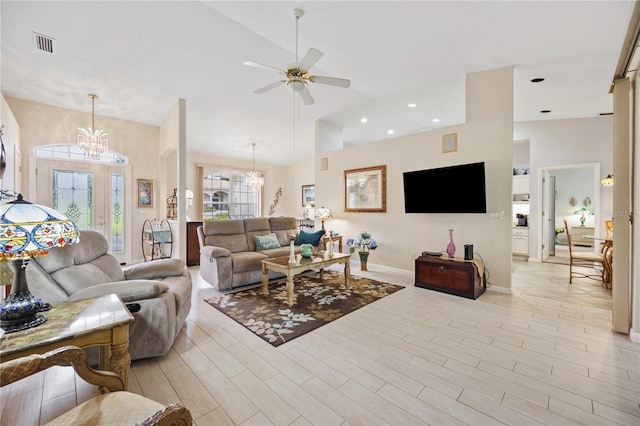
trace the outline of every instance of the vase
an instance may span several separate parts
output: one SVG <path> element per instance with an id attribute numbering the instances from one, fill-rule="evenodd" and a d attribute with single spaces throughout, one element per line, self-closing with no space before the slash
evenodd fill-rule
<path id="1" fill-rule="evenodd" d="M 454 257 L 456 249 L 455 244 L 453 240 L 453 229 L 449 229 L 449 241 L 446 247 L 446 251 L 449 257 L 452 258 Z"/>
<path id="2" fill-rule="evenodd" d="M 369 252 L 359 252 L 360 264 L 360 270 L 363 271 L 368 271 L 367 266 L 367 262 L 369 254 Z"/>
<path id="3" fill-rule="evenodd" d="M 307 258 L 311 258 L 313 255 L 313 246 L 310 244 L 302 244 L 300 247 L 300 253 L 302 257 Z"/>
<path id="4" fill-rule="evenodd" d="M 288 263 L 291 264 L 295 264 L 297 263 L 295 253 L 294 240 L 295 242 L 295 236 L 291 235 L 293 236 L 290 236 L 290 253 Z"/>

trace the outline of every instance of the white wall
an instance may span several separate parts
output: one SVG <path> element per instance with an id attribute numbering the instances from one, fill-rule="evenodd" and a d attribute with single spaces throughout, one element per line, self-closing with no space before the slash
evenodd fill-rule
<path id="1" fill-rule="evenodd" d="M 586 206 L 584 202 L 587 197 L 594 203 L 593 167 L 581 167 L 577 168 L 553 170 L 549 173 L 556 178 L 555 227 L 563 227 L 563 219 L 567 221 L 569 227 L 576 226 L 580 226 L 580 215 L 573 213 L 583 207 L 593 210 L 595 205 Z M 592 227 L 596 225 L 596 215 L 585 215 L 585 226 Z M 576 205 L 572 206 L 570 202 L 571 198 L 575 198 Z M 606 218 L 598 217 L 598 221 L 601 222 Z"/>
<path id="2" fill-rule="evenodd" d="M 514 122 L 514 140 L 525 139 L 530 140 L 530 185 L 531 189 L 529 227 L 529 244 L 530 260 L 541 258 L 541 236 L 539 211 L 541 188 L 540 168 L 592 163 L 599 163 L 601 172 L 605 176 L 613 171 L 613 121 L 611 115 L 602 117 L 559 120 L 554 120 L 523 122 Z M 609 187 L 601 187 L 599 195 L 599 216 L 603 219 L 612 216 L 613 208 L 613 194 Z"/>
<path id="3" fill-rule="evenodd" d="M 156 186 L 162 171 L 158 165 L 160 161 L 158 150 L 159 138 L 159 127 L 105 116 L 96 115 L 96 126 L 106 131 L 109 139 L 109 149 L 127 156 L 131 165 L 130 192 L 125 196 L 126 204 L 124 210 L 133 212 L 128 231 L 132 235 L 130 247 L 132 259 L 142 259 L 141 242 L 141 231 L 144 220 L 164 217 L 164 201 L 159 196 L 159 188 L 155 187 L 155 200 L 153 208 L 137 208 L 136 185 L 138 178 L 155 180 Z M 19 124 L 22 152 L 22 187 L 29 188 L 33 178 L 27 171 L 27 166 L 36 146 L 52 144 L 76 144 L 77 127 L 82 127 L 91 121 L 91 113 L 72 110 L 6 96 L 7 103 Z"/>
<path id="4" fill-rule="evenodd" d="M 20 194 L 22 190 L 21 183 L 20 165 L 21 161 L 20 128 L 16 119 L 8 105 L 4 96 L 2 96 L 0 106 L 0 124 L 4 125 L 3 137 L 2 138 L 5 147 L 6 159 L 6 167 L 4 175 L 0 182 L 0 189 L 12 191 Z"/>
<path id="5" fill-rule="evenodd" d="M 467 75 L 466 82 L 467 123 L 459 125 L 320 154 L 315 161 L 316 201 L 334 212 L 334 218 L 326 223 L 325 228 L 340 232 L 344 237 L 356 237 L 363 230 L 370 231 L 378 241 L 380 247 L 369 257 L 369 263 L 413 271 L 415 257 L 424 250 L 444 250 L 448 240 L 448 228 L 454 228 L 454 240 L 458 248 L 457 254 L 461 255 L 465 243 L 474 244 L 474 250 L 480 254 L 490 272 L 492 285 L 508 291 L 511 284 L 511 200 L 513 145 L 512 68 L 503 68 Z M 503 220 L 492 219 L 489 214 L 405 214 L 404 208 L 402 172 L 468 163 L 485 161 L 488 211 L 502 211 L 505 215 Z M 344 213 L 344 170 L 374 166 L 387 165 L 387 213 Z M 458 152 L 442 154 L 441 143 L 442 134 L 458 132 Z M 464 196 L 464 184 L 459 182 L 433 183 L 450 185 L 452 191 Z M 329 168 L 325 172 L 320 170 L 320 157 L 328 157 Z M 425 187 L 425 197 L 430 193 Z"/>

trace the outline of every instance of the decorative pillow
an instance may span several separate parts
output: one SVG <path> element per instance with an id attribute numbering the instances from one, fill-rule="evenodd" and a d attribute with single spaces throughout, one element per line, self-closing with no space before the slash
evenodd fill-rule
<path id="1" fill-rule="evenodd" d="M 281 247 L 275 234 L 276 233 L 272 233 L 267 235 L 261 236 L 254 236 L 256 247 L 256 251 L 261 251 L 269 249 L 279 248 Z"/>
<path id="2" fill-rule="evenodd" d="M 324 235 L 325 231 L 324 230 L 320 230 L 312 233 L 309 233 L 304 231 L 300 231 L 294 242 L 295 245 L 310 244 L 314 246 L 318 246 L 319 244 L 320 238 Z"/>

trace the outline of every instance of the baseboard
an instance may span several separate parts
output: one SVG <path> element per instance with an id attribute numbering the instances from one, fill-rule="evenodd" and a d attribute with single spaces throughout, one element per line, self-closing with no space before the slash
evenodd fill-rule
<path id="1" fill-rule="evenodd" d="M 510 288 L 501 287 L 497 286 L 489 285 L 487 287 L 487 291 L 498 292 L 496 293 L 507 294 L 513 294 L 513 293 Z"/>
<path id="2" fill-rule="evenodd" d="M 632 328 L 631 329 L 629 333 L 630 340 L 635 343 L 640 343 L 640 333 L 634 330 L 636 329 Z"/>

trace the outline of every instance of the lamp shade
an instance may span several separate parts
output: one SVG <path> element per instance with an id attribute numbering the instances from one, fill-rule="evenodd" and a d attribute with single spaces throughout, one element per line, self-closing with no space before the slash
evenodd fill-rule
<path id="1" fill-rule="evenodd" d="M 600 181 L 601 186 L 613 186 L 614 184 L 614 180 L 612 175 L 610 174 L 609 174 L 604 178 Z"/>
<path id="2" fill-rule="evenodd" d="M 0 252 L 4 258 L 28 258 L 42 254 L 46 254 L 49 249 L 77 243 L 80 237 L 77 226 L 64 215 L 48 207 L 28 202 L 19 194 L 15 201 L 0 205 Z"/>
<path id="3" fill-rule="evenodd" d="M 25 271 L 29 261 L 33 257 L 47 254 L 49 249 L 77 243 L 79 239 L 79 232 L 76 225 L 65 216 L 50 208 L 28 202 L 19 194 L 15 201 L 0 205 L 0 256 L 8 261 L 9 266 L 13 273 L 13 280 L 10 295 L 0 304 L 0 326 L 5 332 L 10 333 L 23 330 L 43 324 L 47 319 L 41 312 L 50 308 L 50 304 L 42 301 L 32 295 L 28 287 Z"/>
<path id="4" fill-rule="evenodd" d="M 329 219 L 332 217 L 331 212 L 331 211 L 323 206 L 315 211 L 315 217 L 319 220 L 324 221 Z"/>

